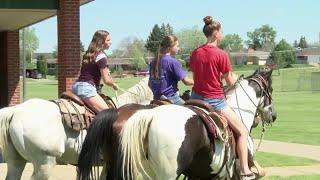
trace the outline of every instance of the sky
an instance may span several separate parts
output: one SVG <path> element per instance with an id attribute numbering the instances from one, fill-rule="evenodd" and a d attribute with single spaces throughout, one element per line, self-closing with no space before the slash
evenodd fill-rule
<path id="1" fill-rule="evenodd" d="M 295 40 L 299 40 L 301 36 L 305 36 L 308 43 L 319 42 L 320 30 L 320 1 L 310 0 L 244 0 L 240 1 L 224 0 L 217 1 L 211 0 L 139 0 L 135 1 L 131 0 L 96 0 L 80 7 L 80 37 L 86 49 L 95 31 L 101 29 L 108 30 L 111 34 L 113 43 L 109 51 L 109 53 L 118 47 L 123 39 L 129 37 L 137 37 L 141 39 L 146 40 L 155 24 L 169 23 L 173 28 L 175 33 L 185 29 L 195 27 L 202 29 L 204 24 L 202 20 L 205 16 L 209 15 L 221 23 L 224 30 L 224 34 L 239 34 L 243 40 L 247 40 L 247 32 L 252 31 L 267 23 L 277 31 L 276 42 L 285 39 L 292 44 Z M 57 18 L 53 17 L 31 26 L 35 28 L 36 34 L 39 39 L 39 47 L 37 52 L 52 52 L 57 44 Z"/>

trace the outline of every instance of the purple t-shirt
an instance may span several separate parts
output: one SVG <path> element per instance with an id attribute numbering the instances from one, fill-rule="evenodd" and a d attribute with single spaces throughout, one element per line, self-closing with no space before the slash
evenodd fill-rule
<path id="1" fill-rule="evenodd" d="M 81 72 L 79 77 L 78 80 L 80 82 L 87 82 L 95 86 L 98 86 L 100 82 L 101 78 L 100 68 L 101 69 L 103 69 L 107 67 L 107 58 L 105 54 L 104 53 L 100 53 L 96 58 L 95 60 L 86 64 L 83 64 L 81 68 Z"/>
<path id="2" fill-rule="evenodd" d="M 176 58 L 172 57 L 168 55 L 166 55 L 161 58 L 160 69 L 159 67 L 160 74 L 159 78 L 156 78 L 153 73 L 155 65 L 155 60 L 151 62 L 150 67 L 150 71 L 149 83 L 151 87 L 151 89 L 154 95 L 154 100 L 159 100 L 162 94 L 163 95 L 167 97 L 172 97 L 177 91 L 178 93 L 178 81 L 179 81 L 185 78 L 186 74 L 181 65 Z"/>

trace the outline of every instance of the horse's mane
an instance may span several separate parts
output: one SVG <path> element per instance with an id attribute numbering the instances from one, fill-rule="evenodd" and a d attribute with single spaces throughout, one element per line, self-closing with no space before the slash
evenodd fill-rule
<path id="1" fill-rule="evenodd" d="M 148 77 L 141 79 L 136 85 L 135 85 L 127 90 L 124 91 L 124 93 L 116 97 L 112 98 L 115 103 L 116 103 L 117 107 L 119 107 L 123 105 L 131 103 L 144 104 L 149 104 L 150 102 L 153 98 L 153 94 L 151 90 L 148 85 Z"/>

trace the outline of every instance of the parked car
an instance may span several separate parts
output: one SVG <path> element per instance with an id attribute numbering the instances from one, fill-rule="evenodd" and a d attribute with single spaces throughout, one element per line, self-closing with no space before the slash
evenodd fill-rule
<path id="1" fill-rule="evenodd" d="M 134 74 L 134 76 L 145 76 L 149 75 L 149 71 L 147 70 L 139 70 L 141 71 L 136 71 Z"/>

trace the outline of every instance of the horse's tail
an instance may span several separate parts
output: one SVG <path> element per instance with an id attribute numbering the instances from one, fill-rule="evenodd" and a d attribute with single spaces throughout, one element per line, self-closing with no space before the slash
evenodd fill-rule
<path id="1" fill-rule="evenodd" d="M 146 169 L 143 163 L 147 158 L 147 153 L 146 155 L 144 144 L 147 140 L 149 128 L 154 117 L 147 112 L 151 110 L 141 110 L 133 115 L 126 123 L 123 128 L 121 133 L 120 150 L 121 154 L 120 159 L 120 164 L 122 171 L 122 175 L 124 179 L 135 179 L 139 168 L 139 172 L 144 172 L 145 176 L 151 179 L 145 169 Z"/>
<path id="2" fill-rule="evenodd" d="M 2 149 L 2 151 L 5 151 L 9 142 L 9 134 L 8 136 L 9 130 L 9 126 L 14 113 L 13 108 L 14 107 L 8 107 L 0 109 L 0 149 Z"/>
<path id="3" fill-rule="evenodd" d="M 112 126 L 114 122 L 117 118 L 117 109 L 108 109 L 102 111 L 95 116 L 95 118 L 89 128 L 85 139 L 82 145 L 82 148 L 79 156 L 78 163 L 78 174 L 77 179 L 84 180 L 90 179 L 92 176 L 92 167 L 98 164 L 100 155 L 101 152 L 105 152 L 104 148 L 106 144 L 111 146 L 112 134 Z"/>

